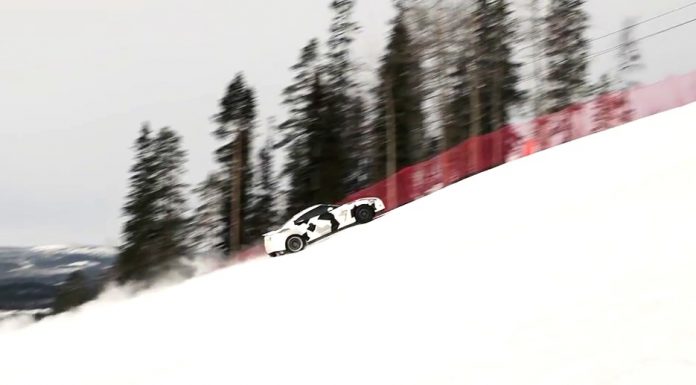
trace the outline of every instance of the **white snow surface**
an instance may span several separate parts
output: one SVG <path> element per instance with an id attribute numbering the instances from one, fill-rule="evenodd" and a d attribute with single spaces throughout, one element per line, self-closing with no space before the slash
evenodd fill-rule
<path id="1" fill-rule="evenodd" d="M 93 304 L 77 312 L 0 334 L 0 383 L 4 385 L 36 384 L 165 385 L 187 384 L 418 385 L 472 384 L 601 385 L 696 384 L 696 150 L 696 105 L 689 105 L 542 152 L 460 182 L 394 211 L 369 224 L 347 230 L 296 255 L 256 260 L 128 299 Z"/>

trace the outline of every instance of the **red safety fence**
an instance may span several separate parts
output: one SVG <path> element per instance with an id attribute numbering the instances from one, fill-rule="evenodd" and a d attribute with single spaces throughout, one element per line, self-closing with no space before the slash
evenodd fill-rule
<path id="1" fill-rule="evenodd" d="M 341 203 L 364 197 L 380 197 L 390 211 L 463 179 L 526 155 L 539 151 L 638 119 L 685 105 L 696 101 L 696 71 L 685 75 L 671 77 L 654 84 L 635 87 L 626 91 L 608 93 L 582 103 L 571 106 L 559 112 L 542 116 L 527 122 L 510 124 L 490 133 L 468 139 L 452 148 L 426 161 L 404 168 L 388 178 L 347 196 Z M 235 262 L 242 262 L 265 254 L 263 245 L 255 245 L 235 255 Z"/>
<path id="2" fill-rule="evenodd" d="M 514 124 L 514 131 L 523 138 L 515 153 L 511 154 L 507 161 L 564 143 L 600 131 L 691 103 L 696 101 L 696 71 L 688 74 L 670 77 L 662 81 L 650 85 L 638 86 L 626 91 L 608 93 L 553 114 L 545 115 L 524 123 Z"/>
<path id="3" fill-rule="evenodd" d="M 426 161 L 404 168 L 392 176 L 369 187 L 352 194 L 339 203 L 351 201 L 363 197 L 379 197 L 384 201 L 388 211 L 417 199 L 445 186 L 467 177 L 505 163 L 506 155 L 511 152 L 519 138 L 513 131 L 511 125 L 491 133 L 471 138 L 448 150 Z"/>

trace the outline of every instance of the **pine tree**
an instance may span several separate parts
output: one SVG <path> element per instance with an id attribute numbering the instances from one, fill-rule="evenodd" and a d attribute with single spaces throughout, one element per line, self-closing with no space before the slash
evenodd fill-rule
<path id="1" fill-rule="evenodd" d="M 251 163 L 250 141 L 256 118 L 256 101 L 254 92 L 246 83 L 243 74 L 239 72 L 229 86 L 225 95 L 220 101 L 220 112 L 214 117 L 219 126 L 213 134 L 224 144 L 216 151 L 217 159 L 221 166 L 224 201 L 222 219 L 223 223 L 222 248 L 225 253 L 233 253 L 240 250 L 243 245 L 256 241 L 245 236 L 244 227 L 244 220 L 248 213 L 252 194 L 251 187 L 252 174 Z"/>
<path id="2" fill-rule="evenodd" d="M 423 117 L 423 129 L 429 138 L 436 138 L 439 152 L 456 145 L 462 138 L 461 132 L 455 132 L 468 124 L 462 124 L 461 112 L 470 108 L 462 105 L 462 97 L 455 106 L 455 89 L 462 84 L 462 78 L 454 76 L 460 68 L 462 52 L 466 52 L 467 19 L 471 10 L 471 5 L 455 1 L 429 0 L 400 0 L 395 4 L 404 12 L 404 23 L 409 33 L 413 55 L 417 57 L 420 64 L 419 89 L 423 102 L 421 113 Z M 434 151 L 429 144 L 426 153 Z M 468 105 L 469 92 L 464 99 Z"/>
<path id="3" fill-rule="evenodd" d="M 524 55 L 526 63 L 529 69 L 528 80 L 532 81 L 526 92 L 526 114 L 533 124 L 527 136 L 539 139 L 538 146 L 544 147 L 547 140 L 545 125 L 542 120 L 538 120 L 550 109 L 549 101 L 546 97 L 547 91 L 546 76 L 548 65 L 545 54 L 546 46 L 546 16 L 542 6 L 547 0 L 525 0 L 522 9 L 527 11 L 524 17 L 525 27 L 521 35 L 527 44 L 520 50 Z M 518 137 L 507 142 L 512 146 L 520 138 Z"/>
<path id="4" fill-rule="evenodd" d="M 487 1 L 483 0 L 477 0 L 478 9 L 469 16 L 465 17 L 466 28 L 465 37 L 466 45 L 471 53 L 472 57 L 465 63 L 465 68 L 467 73 L 469 89 L 469 125 L 470 135 L 475 137 L 483 133 L 482 128 L 484 118 L 483 114 L 482 101 L 485 69 L 480 59 L 484 57 L 485 47 L 476 40 L 481 38 L 483 26 L 483 20 L 486 16 Z M 478 159 L 477 152 L 478 149 L 474 149 L 475 151 L 470 154 L 471 159 Z"/>
<path id="5" fill-rule="evenodd" d="M 198 252 L 207 253 L 221 251 L 223 246 L 220 235 L 223 233 L 223 210 L 225 198 L 223 195 L 222 177 L 217 173 L 212 173 L 193 191 L 198 197 L 199 204 L 195 211 L 192 224 L 191 235 L 192 244 Z"/>
<path id="6" fill-rule="evenodd" d="M 299 61 L 291 68 L 295 73 L 293 83 L 285 89 L 283 93 L 284 99 L 283 104 L 289 108 L 289 118 L 280 125 L 279 129 L 283 139 L 280 143 L 276 144 L 275 148 L 283 147 L 287 149 L 287 160 L 283 170 L 283 175 L 288 178 L 289 182 L 288 190 L 285 195 L 287 196 L 286 209 L 289 215 L 301 210 L 311 204 L 310 189 L 308 182 L 311 165 L 309 160 L 310 136 L 308 128 L 310 122 L 308 112 L 314 80 L 320 70 L 319 63 L 318 41 L 313 39 L 302 49 Z"/>
<path id="7" fill-rule="evenodd" d="M 354 78 L 355 66 L 350 50 L 355 34 L 359 29 L 358 25 L 352 19 L 355 4 L 354 0 L 334 0 L 331 4 L 331 8 L 334 14 L 330 29 L 330 36 L 328 42 L 326 73 L 326 91 L 329 108 L 327 113 L 328 125 L 332 137 L 340 138 L 335 149 L 339 152 L 332 155 L 333 167 L 342 171 L 342 174 L 336 176 L 341 180 L 326 180 L 327 183 L 335 184 L 340 182 L 341 186 L 334 196 L 328 196 L 334 202 L 358 187 L 357 183 L 360 160 L 366 156 L 363 149 L 360 145 L 366 130 L 364 124 L 364 109 L 358 87 Z"/>
<path id="8" fill-rule="evenodd" d="M 450 111 L 453 116 L 448 120 L 450 124 L 447 135 L 447 143 L 454 144 L 468 137 L 492 132 L 508 123 L 510 108 L 523 101 L 525 94 L 519 88 L 521 64 L 514 60 L 512 48 L 517 39 L 517 22 L 512 16 L 509 2 L 505 0 L 477 0 L 476 5 L 471 15 L 464 15 L 466 36 L 461 49 L 460 63 L 454 76 L 458 79 L 453 93 L 454 97 Z"/>
<path id="9" fill-rule="evenodd" d="M 417 56 L 413 55 L 414 47 L 407 26 L 404 8 L 397 3 L 398 11 L 392 23 L 392 29 L 386 53 L 383 57 L 379 75 L 381 84 L 377 90 L 377 110 L 375 126 L 376 148 L 376 157 L 373 179 L 379 180 L 385 178 L 387 174 L 422 160 L 426 153 L 425 134 L 423 119 L 421 85 L 421 65 Z"/>
<path id="10" fill-rule="evenodd" d="M 480 38 L 476 41 L 482 45 L 480 66 L 484 69 L 484 115 L 487 119 L 483 123 L 483 133 L 489 133 L 508 123 L 510 108 L 524 100 L 525 95 L 519 88 L 520 79 L 518 73 L 522 65 L 514 60 L 512 47 L 518 41 L 517 20 L 513 18 L 510 4 L 508 0 L 489 0 L 487 6 L 480 6 L 479 11 L 481 15 Z M 483 5 L 486 1 L 480 0 L 479 4 Z"/>
<path id="11" fill-rule="evenodd" d="M 330 29 L 330 37 L 328 41 L 328 57 L 327 72 L 328 84 L 332 89 L 336 98 L 346 101 L 352 96 L 351 94 L 356 86 L 353 78 L 354 66 L 350 53 L 350 49 L 351 45 L 354 40 L 354 34 L 360 29 L 352 19 L 355 4 L 354 0 L 333 0 L 331 6 L 334 16 Z"/>
<path id="12" fill-rule="evenodd" d="M 593 104 L 593 123 L 592 132 L 598 132 L 632 121 L 632 110 L 628 93 L 621 85 L 622 81 L 617 79 L 612 78 L 609 74 L 603 74 L 598 83 L 594 86 L 592 90 L 595 97 Z"/>
<path id="13" fill-rule="evenodd" d="M 615 103 L 615 108 L 620 109 L 619 124 L 630 122 L 633 118 L 634 112 L 630 98 L 630 89 L 640 84 L 632 79 L 632 74 L 637 71 L 643 68 L 642 56 L 638 47 L 638 43 L 633 35 L 635 28 L 635 21 L 631 19 L 626 19 L 619 39 L 618 62 L 617 75 L 619 86 L 619 91 Z"/>
<path id="14" fill-rule="evenodd" d="M 259 156 L 260 164 L 260 192 L 259 206 L 263 211 L 265 220 L 262 224 L 261 231 L 266 231 L 278 221 L 274 218 L 278 215 L 275 206 L 275 197 L 277 189 L 277 184 L 275 181 L 275 174 L 273 170 L 274 161 L 271 142 L 267 141 Z"/>
<path id="15" fill-rule="evenodd" d="M 269 135 L 259 153 L 259 163 L 257 168 L 257 172 L 259 176 L 258 181 L 257 192 L 254 198 L 250 217 L 247 219 L 249 224 L 248 229 L 250 236 L 256 237 L 260 237 L 266 232 L 279 223 L 275 200 L 277 192 L 277 184 L 275 181 L 275 173 L 273 169 L 273 144 Z"/>
<path id="16" fill-rule="evenodd" d="M 342 159 L 341 149 L 341 139 L 331 127 L 330 108 L 330 102 L 327 88 L 322 79 L 322 72 L 317 72 L 314 77 L 306 111 L 307 124 L 306 129 L 307 142 L 306 175 L 301 175 L 297 183 L 307 185 L 307 195 L 303 207 L 319 203 L 327 203 L 337 202 L 341 197 L 341 177 L 344 169 L 340 167 Z"/>
<path id="17" fill-rule="evenodd" d="M 330 67 L 322 66 L 319 60 L 317 40 L 312 40 L 302 51 L 300 62 L 292 68 L 296 71 L 295 82 L 284 91 L 285 103 L 290 108 L 290 118 L 280 126 L 286 137 L 293 136 L 284 141 L 288 148 L 288 161 L 285 168 L 285 173 L 289 178 L 288 211 L 292 213 L 317 203 L 336 202 L 344 196 L 345 153 L 344 137 L 339 129 L 347 124 L 339 121 L 338 117 L 342 116 L 344 106 L 338 106 L 339 93 L 331 92 L 329 85 L 331 77 L 326 74 Z M 340 80 L 333 79 L 338 85 Z"/>
<path id="18" fill-rule="evenodd" d="M 292 84 L 284 89 L 283 94 L 283 103 L 289 110 L 289 118 L 279 126 L 281 133 L 284 137 L 280 143 L 276 144 L 275 148 L 283 147 L 294 144 L 293 141 L 301 141 L 302 137 L 303 129 L 306 125 L 305 113 L 308 101 L 308 97 L 314 77 L 318 70 L 318 61 L 319 57 L 318 46 L 319 44 L 317 39 L 312 39 L 301 51 L 300 58 L 297 64 L 293 65 L 291 69 L 295 74 Z"/>
<path id="19" fill-rule="evenodd" d="M 369 110 L 364 96 L 360 95 L 354 98 L 349 111 L 347 119 L 350 129 L 345 143 L 349 146 L 349 157 L 346 159 L 345 188 L 346 195 L 365 188 L 371 183 L 370 174 L 373 167 L 372 164 L 374 157 L 371 150 L 371 146 L 375 138 L 373 136 L 374 132 L 369 120 Z"/>
<path id="20" fill-rule="evenodd" d="M 611 77 L 607 74 L 603 74 L 597 84 L 593 86 L 592 92 L 597 95 L 593 108 L 593 125 L 592 132 L 596 132 L 604 130 L 611 127 L 613 120 L 614 113 L 613 109 L 612 92 L 614 86 Z"/>
<path id="21" fill-rule="evenodd" d="M 447 117 L 443 129 L 443 139 L 446 149 L 450 148 L 454 146 L 472 135 L 471 128 L 472 105 L 470 101 L 472 97 L 471 94 L 472 89 L 469 75 L 471 66 L 470 61 L 474 60 L 467 47 L 467 45 L 463 45 L 462 52 L 457 64 L 456 70 L 452 75 L 456 80 L 452 92 L 451 98 L 447 103 L 445 109 L 445 113 Z"/>
<path id="22" fill-rule="evenodd" d="M 619 49 L 617 54 L 618 64 L 617 73 L 621 88 L 625 90 L 639 84 L 630 78 L 632 73 L 643 67 L 642 56 L 638 47 L 638 43 L 634 36 L 635 22 L 633 19 L 625 19 L 619 39 Z"/>
<path id="23" fill-rule="evenodd" d="M 186 194 L 187 185 L 182 180 L 186 158 L 186 152 L 182 149 L 181 138 L 176 132 L 165 126 L 159 131 L 154 144 L 154 154 L 158 162 L 157 166 L 155 197 L 157 209 L 156 216 L 158 234 L 157 261 L 159 266 L 173 267 L 177 259 L 187 254 L 189 250 L 188 239 L 188 226 Z"/>
<path id="24" fill-rule="evenodd" d="M 585 0 L 551 0 L 549 12 L 546 17 L 545 54 L 549 69 L 546 78 L 547 90 L 546 97 L 549 103 L 549 112 L 559 111 L 578 101 L 587 88 L 587 80 L 589 43 L 585 36 L 587 28 L 588 17 L 584 7 Z"/>
<path id="25" fill-rule="evenodd" d="M 188 225 L 186 215 L 186 200 L 183 192 L 186 187 L 181 179 L 187 154 L 181 149 L 181 139 L 176 133 L 167 127 L 163 128 L 153 137 L 148 125 L 143 125 L 135 146 L 136 161 L 131 170 L 130 191 L 123 211 L 127 218 L 123 232 L 123 242 L 116 264 L 116 275 L 119 282 L 148 280 L 164 270 L 174 268 L 177 260 L 188 252 L 186 230 Z"/>
<path id="26" fill-rule="evenodd" d="M 486 96 L 489 92 L 491 84 L 487 84 L 485 79 L 486 71 L 491 64 L 489 49 L 494 49 L 491 42 L 492 36 L 487 36 L 488 32 L 485 18 L 489 17 L 489 1 L 477 0 L 473 9 L 464 10 L 459 17 L 459 21 L 462 38 L 457 43 L 459 51 L 455 70 L 451 76 L 455 79 L 450 102 L 446 111 L 448 115 L 444 129 L 444 141 L 449 148 L 472 136 L 477 136 L 485 132 L 491 117 L 486 112 Z"/>
<path id="27" fill-rule="evenodd" d="M 135 142 L 135 163 L 131 169 L 130 184 L 130 189 L 124 209 L 124 214 L 127 218 L 123 231 L 123 241 L 116 264 L 117 276 L 118 280 L 122 282 L 132 280 L 143 276 L 143 268 L 153 265 L 152 245 L 150 244 L 156 224 L 155 217 L 156 209 L 155 192 L 157 167 L 153 149 L 153 142 L 152 133 L 148 124 L 143 124 L 140 131 L 140 135 Z"/>
<path id="28" fill-rule="evenodd" d="M 53 314 L 61 313 L 80 306 L 96 298 L 98 291 L 89 281 L 83 272 L 79 271 L 75 271 L 69 275 L 65 282 L 58 287 L 58 291 L 52 307 Z"/>
<path id="29" fill-rule="evenodd" d="M 446 84 L 450 64 L 452 60 L 451 49 L 454 40 L 453 19 L 456 11 L 443 1 L 424 1 L 402 0 L 398 5 L 404 10 L 406 25 L 411 33 L 412 45 L 414 49 L 413 55 L 417 56 L 422 66 L 421 70 L 422 90 L 423 98 L 433 102 L 423 105 L 424 126 L 426 131 L 431 135 L 442 138 L 442 130 L 446 123 L 447 116 L 444 112 L 444 107 L 448 99 L 449 88 Z M 446 145 L 445 140 L 440 140 L 442 150 Z M 428 153 L 432 150 L 428 148 Z"/>

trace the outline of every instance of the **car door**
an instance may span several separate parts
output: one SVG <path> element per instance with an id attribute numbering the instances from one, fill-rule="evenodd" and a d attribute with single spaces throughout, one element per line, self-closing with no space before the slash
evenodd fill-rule
<path id="1" fill-rule="evenodd" d="M 321 205 L 311 212 L 311 218 L 309 219 L 308 234 L 310 241 L 311 241 L 329 234 L 331 233 L 331 222 L 326 215 L 332 210 L 332 207 L 328 205 Z"/>
<path id="2" fill-rule="evenodd" d="M 331 213 L 334 217 L 339 223 L 341 228 L 345 227 L 353 222 L 351 211 L 349 206 L 345 205 L 336 206 L 332 209 Z"/>

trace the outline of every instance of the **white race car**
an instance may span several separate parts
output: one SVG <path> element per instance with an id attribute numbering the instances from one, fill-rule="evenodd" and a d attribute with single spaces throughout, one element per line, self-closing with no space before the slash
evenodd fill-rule
<path id="1" fill-rule="evenodd" d="M 378 198 L 363 198 L 341 205 L 321 204 L 310 207 L 297 214 L 293 217 L 279 229 L 264 234 L 264 244 L 267 254 L 273 257 L 288 253 L 296 253 L 302 250 L 309 244 L 347 227 L 354 224 L 363 224 L 371 221 L 377 214 L 385 209 L 384 203 Z"/>

